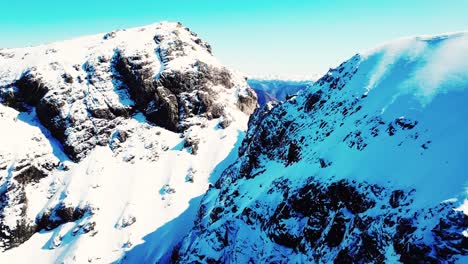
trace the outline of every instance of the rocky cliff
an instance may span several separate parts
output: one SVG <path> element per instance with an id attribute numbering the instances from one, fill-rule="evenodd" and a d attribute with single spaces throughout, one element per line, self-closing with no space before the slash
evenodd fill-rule
<path id="1" fill-rule="evenodd" d="M 179 23 L 164 22 L 143 27 L 116 31 L 33 47 L 0 50 L 0 212 L 0 262 L 30 262 L 39 259 L 45 262 L 110 262 L 125 258 L 124 253 L 139 244 L 146 246 L 144 237 L 173 219 L 189 207 L 189 201 L 205 192 L 210 177 L 215 177 L 224 165 L 220 164 L 243 137 L 248 118 L 256 107 L 256 95 L 248 86 L 243 76 L 226 68 L 213 57 L 211 47 L 194 33 Z M 174 244 L 186 233 L 184 229 L 173 229 L 162 238 L 167 246 Z M 156 255 L 151 261 L 157 261 L 161 256 Z M 150 247 L 148 252 L 154 252 L 156 248 Z"/>
<path id="2" fill-rule="evenodd" d="M 466 102 L 468 98 L 468 34 L 462 33 L 443 36 L 403 39 L 353 57 L 321 78 L 310 88 L 283 103 L 267 105 L 255 112 L 249 123 L 249 130 L 239 150 L 239 159 L 228 168 L 203 198 L 194 228 L 172 253 L 173 263 L 368 263 L 464 263 L 468 254 L 468 236 L 467 179 L 464 168 L 467 160 L 468 128 L 464 121 L 468 113 Z"/>

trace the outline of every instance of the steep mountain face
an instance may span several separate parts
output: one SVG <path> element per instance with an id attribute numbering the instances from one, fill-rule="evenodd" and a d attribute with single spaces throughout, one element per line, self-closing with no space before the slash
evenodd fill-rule
<path id="1" fill-rule="evenodd" d="M 46 262 L 93 262 L 107 263 L 119 260 L 125 263 L 126 253 L 137 247 L 141 259 L 154 262 L 162 258 L 165 252 L 182 237 L 191 226 L 196 214 L 187 214 L 183 224 L 162 234 L 151 236 L 157 241 L 165 241 L 155 246 L 145 242 L 147 235 L 167 223 L 183 212 L 197 209 L 198 198 L 208 189 L 209 179 L 216 180 L 220 173 L 232 158 L 231 151 L 243 137 L 249 116 L 257 106 L 255 93 L 248 86 L 244 77 L 224 67 L 212 55 L 210 46 L 181 24 L 164 22 L 144 27 L 117 31 L 29 48 L 0 50 L 0 227 L 0 263 L 15 262 L 27 263 L 39 260 Z"/>
<path id="2" fill-rule="evenodd" d="M 258 99 L 258 103 L 262 106 L 269 102 L 273 102 L 284 101 L 289 96 L 297 94 L 301 90 L 306 89 L 313 85 L 313 81 L 303 80 L 304 81 L 294 80 L 266 79 L 248 79 L 248 84 L 253 88 L 257 95 Z"/>
<path id="3" fill-rule="evenodd" d="M 195 226 L 173 252 L 171 257 L 173 262 L 282 263 L 290 262 L 299 263 L 382 263 L 386 262 L 423 263 L 466 263 L 468 254 L 468 179 L 464 170 L 468 155 L 468 127 L 465 120 L 468 115 L 468 32 L 436 37 L 404 39 L 355 56 L 329 72 L 309 88 L 283 103 L 266 105 L 256 111 L 249 121 L 249 129 L 239 151 L 239 157 L 209 190 L 202 200 Z"/>

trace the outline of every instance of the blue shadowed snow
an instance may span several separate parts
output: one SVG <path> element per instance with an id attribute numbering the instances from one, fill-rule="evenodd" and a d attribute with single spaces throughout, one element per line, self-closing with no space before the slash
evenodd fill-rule
<path id="1" fill-rule="evenodd" d="M 38 127 L 44 135 L 49 141 L 51 146 L 52 147 L 54 156 L 61 162 L 68 161 L 70 160 L 63 150 L 62 144 L 55 138 L 52 136 L 50 131 L 41 124 L 39 120 L 37 120 L 37 116 L 35 108 L 34 108 L 29 112 L 19 112 L 17 119 L 21 121 L 35 127 Z"/>
<path id="2" fill-rule="evenodd" d="M 188 208 L 180 215 L 162 226 L 155 231 L 147 235 L 142 239 L 146 242 L 136 246 L 129 251 L 120 259 L 113 263 L 154 263 L 158 261 L 161 263 L 168 263 L 168 261 L 172 252 L 171 250 L 175 245 L 192 227 L 198 211 L 202 196 L 198 196 L 190 200 Z"/>
<path id="3" fill-rule="evenodd" d="M 219 163 L 218 164 L 214 169 L 209 178 L 209 181 L 214 184 L 219 178 L 226 168 L 233 163 L 238 159 L 238 150 L 241 145 L 243 140 L 245 137 L 245 132 L 243 131 L 238 130 L 237 140 L 234 145 L 231 151 L 225 159 Z"/>
<path id="4" fill-rule="evenodd" d="M 196 218 L 203 195 L 191 200 L 187 209 L 180 215 L 143 238 L 145 242 L 136 246 L 129 251 L 119 260 L 114 263 L 140 263 L 144 262 L 153 263 L 157 261 L 161 263 L 168 263 L 173 248 L 193 226 Z M 245 136 L 245 132 L 238 130 L 237 140 L 231 151 L 224 160 L 219 163 L 213 170 L 209 178 L 209 181 L 214 184 L 227 167 L 235 161 L 238 157 L 238 149 Z"/>

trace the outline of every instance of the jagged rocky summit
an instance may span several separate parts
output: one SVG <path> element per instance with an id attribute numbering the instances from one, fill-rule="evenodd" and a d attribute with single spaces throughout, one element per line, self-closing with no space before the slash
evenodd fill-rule
<path id="1" fill-rule="evenodd" d="M 190 227 L 195 216 L 186 216 L 187 224 L 155 237 L 164 242 L 159 251 L 144 237 L 184 212 L 197 209 L 196 198 L 207 190 L 210 177 L 215 180 L 225 165 L 221 161 L 229 158 L 232 150 L 243 137 L 249 116 L 257 106 L 255 93 L 247 84 L 243 76 L 226 68 L 213 57 L 211 47 L 194 33 L 179 23 L 163 22 L 147 26 L 85 37 L 33 47 L 0 50 L 0 250 L 0 262 L 29 262 L 39 260 L 46 262 L 101 262 L 126 261 L 125 253 L 136 247 L 154 261 L 161 259 L 165 249 L 176 243 Z"/>

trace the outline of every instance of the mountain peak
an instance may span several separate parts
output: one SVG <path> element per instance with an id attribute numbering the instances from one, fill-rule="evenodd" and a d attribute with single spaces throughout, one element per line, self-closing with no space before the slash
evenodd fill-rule
<path id="1" fill-rule="evenodd" d="M 194 33 L 180 23 L 162 22 L 143 27 L 115 31 L 32 47 L 0 50 L 0 122 L 2 129 L 0 140 L 0 237 L 1 259 L 29 262 L 35 259 L 66 262 L 74 259 L 79 262 L 94 260 L 109 262 L 117 261 L 134 244 L 142 243 L 144 236 L 182 213 L 189 205 L 189 201 L 206 191 L 210 177 L 215 177 L 224 168 L 221 161 L 228 157 L 245 130 L 249 116 L 257 106 L 256 96 L 244 77 L 220 64 L 211 53 L 211 47 Z M 172 246 L 184 233 L 175 229 L 165 234 L 171 236 L 164 242 Z"/>
<path id="2" fill-rule="evenodd" d="M 2 97 L 8 100 L 9 104 L 18 108 L 36 107 L 39 119 L 64 145 L 66 152 L 74 159 L 82 159 L 91 146 L 105 144 L 109 134 L 103 137 L 95 130 L 107 130 L 102 124 L 91 120 L 110 120 L 129 117 L 141 111 L 150 122 L 176 132 L 183 131 L 194 122 L 195 117 L 231 119 L 228 108 L 240 108 L 248 114 L 255 108 L 255 94 L 250 90 L 242 77 L 222 66 L 211 54 L 211 47 L 194 33 L 179 23 L 162 22 L 148 26 L 110 32 L 103 35 L 97 35 L 43 45 L 31 48 L 13 49 L 3 51 L 0 55 Z M 88 129 L 82 126 L 89 122 Z M 83 129 L 88 130 L 83 137 Z M 110 124 L 106 121 L 105 126 Z"/>
<path id="3" fill-rule="evenodd" d="M 462 262 L 468 254 L 467 185 L 465 172 L 468 127 L 464 121 L 468 113 L 468 34 L 462 33 L 398 40 L 352 57 L 314 82 L 296 82 L 277 102 L 271 94 L 276 84 L 284 88 L 290 81 L 250 81 L 263 95 L 264 104 L 257 108 L 257 98 L 244 77 L 220 64 L 213 56 L 209 45 L 180 23 L 163 22 L 151 25 L 27 48 L 0 50 L 0 236 L 1 262 L 41 262 L 172 263 L 261 263 L 268 262 L 329 263 L 392 262 L 417 263 Z"/>
<path id="4" fill-rule="evenodd" d="M 413 38 L 394 42 L 364 54 L 357 54 L 323 76 L 307 89 L 284 102 L 274 105 L 266 105 L 255 112 L 249 123 L 249 129 L 239 151 L 240 155 L 203 199 L 200 214 L 193 229 L 172 253 L 174 262 L 195 262 L 205 258 L 215 262 L 272 262 L 285 260 L 302 263 L 328 262 L 341 263 L 368 262 L 462 262 L 468 253 L 466 245 L 467 215 L 463 212 L 467 202 L 466 177 L 462 169 L 468 154 L 465 147 L 468 128 L 463 122 L 468 112 L 467 34 L 463 33 L 427 38 Z"/>

